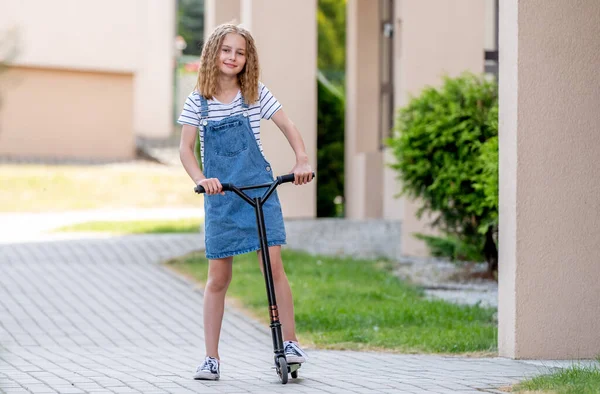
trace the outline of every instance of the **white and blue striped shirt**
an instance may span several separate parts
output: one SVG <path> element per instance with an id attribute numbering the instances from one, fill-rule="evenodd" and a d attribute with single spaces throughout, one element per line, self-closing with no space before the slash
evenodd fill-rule
<path id="1" fill-rule="evenodd" d="M 259 101 L 248 105 L 248 113 L 251 127 L 260 151 L 264 157 L 263 149 L 260 138 L 260 118 L 269 120 L 282 106 L 265 85 L 259 82 Z M 201 115 L 201 100 L 200 95 L 197 91 L 193 91 L 187 98 L 180 116 L 177 122 L 182 125 L 185 124 L 194 126 L 198 128 L 201 148 L 202 162 L 204 157 L 204 133 L 203 128 L 200 123 Z M 232 102 L 228 104 L 224 104 L 214 99 L 208 100 L 208 121 L 218 121 L 227 117 L 237 115 L 242 113 L 242 98 L 241 91 L 238 92 Z"/>

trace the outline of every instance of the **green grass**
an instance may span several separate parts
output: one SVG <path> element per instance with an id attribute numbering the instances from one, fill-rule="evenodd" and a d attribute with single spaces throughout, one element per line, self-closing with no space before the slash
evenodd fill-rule
<path id="1" fill-rule="evenodd" d="M 493 319 L 494 310 L 471 306 L 460 306 L 440 301 L 427 301 L 420 290 L 404 283 L 389 272 L 389 264 L 380 262 L 311 256 L 303 253 L 283 250 L 283 259 L 294 297 L 297 331 L 303 342 L 308 342 L 323 348 L 350 349 L 385 349 L 409 353 L 488 353 L 496 351 L 497 329 Z M 268 324 L 268 313 L 264 282 L 258 266 L 256 255 L 253 253 L 235 257 L 233 279 L 228 292 L 255 316 Z M 201 282 L 206 282 L 207 262 L 200 252 L 167 262 L 174 269 Z"/>
<path id="2" fill-rule="evenodd" d="M 56 212 L 72 210 L 95 209 L 144 208 L 179 207 L 201 207 L 203 202 L 202 197 L 193 192 L 193 183 L 185 172 L 182 167 L 172 167 L 155 164 L 123 163 L 100 165 L 30 165 L 4 164 L 0 166 L 0 212 Z"/>
<path id="3" fill-rule="evenodd" d="M 140 234 L 163 233 L 197 233 L 202 222 L 201 218 L 194 218 L 190 219 L 164 220 L 117 221 L 117 222 L 102 221 L 88 222 L 67 226 L 54 230 L 56 232 L 106 232 L 122 234 Z"/>
<path id="4" fill-rule="evenodd" d="M 551 374 L 539 376 L 523 382 L 515 386 L 512 391 L 517 392 L 533 391 L 537 392 L 563 394 L 600 394 L 600 368 L 597 366 L 578 366 L 576 365 Z"/>

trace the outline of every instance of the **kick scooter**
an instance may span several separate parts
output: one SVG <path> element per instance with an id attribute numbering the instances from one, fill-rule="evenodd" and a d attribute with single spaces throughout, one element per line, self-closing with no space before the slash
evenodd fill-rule
<path id="1" fill-rule="evenodd" d="M 282 384 L 288 383 L 288 373 L 290 373 L 292 378 L 298 378 L 298 370 L 302 365 L 298 363 L 292 363 L 288 364 L 284 352 L 281 325 L 279 319 L 275 293 L 272 275 L 266 230 L 263 213 L 263 205 L 266 201 L 280 184 L 294 182 L 294 174 L 286 174 L 288 175 L 278 176 L 273 182 L 264 184 L 245 186 L 238 186 L 227 183 L 222 184 L 222 191 L 232 191 L 249 204 L 254 207 L 256 216 L 260 247 L 263 252 L 263 264 L 266 287 L 269 306 L 270 324 L 273 343 L 275 368 Z M 244 190 L 254 189 L 267 188 L 263 196 L 253 198 L 244 193 Z M 200 194 L 205 192 L 204 188 L 198 184 L 193 191 Z"/>

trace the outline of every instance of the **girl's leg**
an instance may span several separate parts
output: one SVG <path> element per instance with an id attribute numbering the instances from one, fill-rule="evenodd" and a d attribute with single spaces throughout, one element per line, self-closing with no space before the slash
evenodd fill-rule
<path id="1" fill-rule="evenodd" d="M 233 257 L 219 259 L 213 259 L 209 260 L 208 278 L 205 288 L 203 310 L 206 356 L 213 357 L 219 360 L 218 346 L 224 310 L 225 295 L 231 280 L 232 274 L 232 265 Z"/>
<path id="2" fill-rule="evenodd" d="M 295 324 L 293 300 L 290 286 L 284 270 L 281 255 L 281 246 L 271 246 L 269 250 L 272 274 L 275 289 L 275 293 L 278 307 L 279 316 L 282 326 L 283 341 L 297 341 L 295 330 Z M 261 249 L 258 253 L 260 268 L 264 275 Z"/>

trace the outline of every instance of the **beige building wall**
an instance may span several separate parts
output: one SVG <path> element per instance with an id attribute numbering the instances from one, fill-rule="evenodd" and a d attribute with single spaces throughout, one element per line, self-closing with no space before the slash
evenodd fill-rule
<path id="1" fill-rule="evenodd" d="M 397 17 L 395 37 L 400 40 L 395 57 L 396 89 L 396 107 L 404 106 L 408 102 L 409 96 L 418 94 L 420 90 L 429 85 L 441 85 L 443 75 L 456 76 L 465 71 L 482 73 L 484 64 L 484 42 L 485 2 L 478 0 L 422 0 L 418 1 L 396 1 L 396 13 Z M 428 251 L 424 243 L 414 238 L 413 233 L 433 233 L 428 225 L 430 218 L 416 219 L 416 212 L 420 206 L 419 202 L 405 199 L 403 205 L 402 253 L 407 255 L 426 256 Z M 395 181 L 386 176 L 386 181 L 394 183 L 385 185 L 385 190 L 396 191 Z"/>
<path id="2" fill-rule="evenodd" d="M 363 0 L 347 0 L 346 65 L 346 94 L 345 153 L 345 177 L 346 217 L 351 219 L 378 218 L 382 217 L 383 211 L 382 190 L 383 186 L 383 155 L 379 148 L 380 74 L 380 30 L 379 1 Z"/>
<path id="3" fill-rule="evenodd" d="M 390 220 L 395 220 L 404 221 L 404 212 L 405 198 L 401 196 L 401 184 L 398 179 L 398 173 L 389 166 L 395 161 L 390 149 L 385 149 L 383 153 L 383 177 L 382 181 L 383 185 L 383 190 L 382 194 L 383 200 L 383 218 Z"/>
<path id="4" fill-rule="evenodd" d="M 128 48 L 135 53 L 136 61 L 136 69 L 134 81 L 134 131 L 136 135 L 154 138 L 163 138 L 168 136 L 173 132 L 174 68 L 175 64 L 176 6 L 176 0 L 135 0 L 138 5 L 138 13 L 128 15 L 130 22 L 137 25 L 134 45 Z M 113 9 L 113 15 L 122 12 L 120 8 L 126 1 L 116 1 L 117 5 Z M 107 1 L 103 0 L 100 4 L 107 8 Z"/>
<path id="5" fill-rule="evenodd" d="M 596 0 L 579 0 L 576 6 L 567 0 L 550 3 L 544 0 L 502 0 L 500 6 L 500 178 L 499 355 L 516 358 L 572 359 L 596 357 L 600 352 L 600 286 L 598 282 L 600 275 L 600 159 L 600 73 L 600 3 Z"/>
<path id="6" fill-rule="evenodd" d="M 204 11 L 205 15 L 204 34 L 206 39 L 214 29 L 218 25 L 226 22 L 239 23 L 241 22 L 241 7 L 240 0 L 205 0 Z"/>
<path id="7" fill-rule="evenodd" d="M 122 110 L 131 111 L 130 122 L 117 128 L 127 135 L 120 142 L 129 144 L 126 149 L 103 145 L 86 158 L 131 158 L 134 153 L 134 134 L 157 137 L 167 136 L 172 130 L 173 69 L 175 8 L 175 0 L 134 0 L 130 1 L 108 0 L 97 2 L 70 0 L 39 1 L 33 0 L 0 0 L 0 27 L 15 28 L 19 37 L 18 56 L 12 63 L 17 69 L 23 85 L 31 87 L 31 80 L 48 87 L 56 81 L 40 81 L 43 76 L 53 78 L 55 72 L 60 72 L 60 81 L 65 83 L 60 92 L 48 92 L 45 100 L 40 100 L 44 107 L 55 108 L 57 112 L 74 101 L 80 100 L 92 91 L 87 91 L 85 96 L 74 97 L 66 96 L 66 91 L 78 92 L 81 87 L 67 85 L 90 76 L 89 86 L 95 88 L 94 95 L 104 100 L 97 103 L 96 109 L 103 115 L 95 120 L 101 123 L 82 129 L 62 122 L 52 123 L 46 122 L 43 130 L 38 128 L 24 130 L 29 140 L 43 139 L 40 133 L 56 135 L 53 143 L 56 156 L 79 156 L 84 150 L 74 149 L 72 139 L 65 136 L 91 134 L 96 127 L 106 130 L 122 119 Z M 99 76 L 112 80 L 133 79 L 126 84 L 133 92 L 125 94 L 132 99 L 125 107 L 116 108 L 117 102 L 122 106 L 123 98 L 109 96 L 115 87 L 95 83 Z M 36 116 L 37 107 L 31 107 L 29 98 L 40 95 L 40 90 L 33 88 L 25 102 L 8 103 L 15 112 L 10 114 L 11 119 Z M 19 90 L 11 91 L 14 84 L 18 90 L 20 81 L 16 79 L 7 87 L 4 94 L 12 100 L 23 96 Z M 4 146 L 16 144 L 7 133 L 2 141 Z M 21 151 L 22 155 L 35 154 L 35 150 L 29 152 Z M 65 76 L 63 72 L 73 73 L 73 77 Z M 32 70 L 31 76 L 24 70 Z M 90 141 L 97 137 L 90 135 Z M 118 89 L 123 89 L 120 81 Z M 109 150 L 100 150 L 102 146 Z"/>
<path id="8" fill-rule="evenodd" d="M 0 155 L 31 157 L 60 157 L 110 159 L 133 157 L 134 137 L 130 129 L 133 119 L 133 74 L 100 73 L 96 72 L 76 72 L 67 70 L 13 67 L 3 79 L 10 81 L 10 86 L 3 90 L 3 107 L 0 116 Z"/>
<path id="9" fill-rule="evenodd" d="M 398 173 L 389 166 L 395 161 L 391 149 L 385 148 L 384 153 L 384 168 L 383 191 L 383 217 L 390 220 L 399 220 L 404 221 L 405 202 L 405 198 L 400 196 L 402 188 L 398 177 Z M 402 22 L 402 8 L 398 0 L 394 1 L 393 20 L 395 35 L 393 42 L 393 87 L 394 107 L 396 112 L 400 105 L 399 97 L 404 93 L 401 88 L 401 79 L 402 75 L 399 71 L 399 66 L 401 59 L 402 49 L 402 38 L 401 34 Z M 396 113 L 395 111 L 394 115 L 394 125 L 395 123 Z"/>
<path id="10" fill-rule="evenodd" d="M 485 27 L 484 38 L 484 46 L 485 50 L 496 50 L 496 17 L 497 19 L 496 10 L 496 1 L 500 0 L 484 0 L 484 23 Z"/>
<path id="11" fill-rule="evenodd" d="M 418 47 L 413 46 L 410 54 L 404 51 L 407 40 L 403 39 L 403 25 L 404 17 L 410 14 L 406 7 L 415 7 L 411 2 L 403 2 L 396 0 L 394 10 L 394 22 L 395 36 L 393 54 L 396 67 L 394 75 L 394 87 L 395 109 L 407 103 L 407 94 L 417 93 L 421 88 L 419 84 L 423 85 L 423 81 L 415 83 L 416 86 L 408 86 L 415 91 L 407 91 L 406 80 L 412 78 L 401 71 L 403 62 L 410 62 L 414 56 L 413 64 L 418 64 Z M 403 221 L 405 212 L 405 198 L 396 197 L 401 191 L 401 185 L 397 178 L 397 172 L 389 168 L 389 164 L 395 160 L 387 148 L 384 152 L 383 211 L 383 218 Z M 484 0 L 484 49 L 495 49 L 495 16 L 495 0 Z M 472 71 L 477 72 L 483 71 L 483 64 L 477 63 L 479 40 L 476 34 L 482 28 L 478 20 L 474 28 L 473 39 L 466 45 L 474 46 L 468 61 L 472 63 L 468 67 L 475 66 Z M 436 1 L 436 7 L 430 10 L 437 12 L 445 12 L 445 6 L 455 7 L 451 4 L 438 3 L 443 7 L 439 9 Z M 418 241 L 414 246 L 419 246 L 418 250 L 411 253 L 421 255 L 427 252 Z M 406 210 L 411 216 L 416 208 L 409 202 Z M 440 71 L 445 67 L 446 59 L 436 59 L 441 66 Z M 412 44 L 420 44 L 416 38 L 417 32 L 413 32 Z M 450 14 L 445 18 L 450 18 L 455 22 L 456 14 Z M 480 9 L 475 9 L 473 18 L 480 14 Z M 436 85 L 436 81 L 432 79 L 428 84 Z M 463 41 L 458 41 L 453 45 L 461 45 Z M 415 27 L 415 23 L 409 23 L 409 27 Z M 441 26 L 443 30 L 449 26 Z M 460 70 L 460 65 L 454 69 Z M 438 14 L 438 18 L 445 14 Z M 483 63 L 483 51 L 481 55 Z"/>
<path id="12" fill-rule="evenodd" d="M 303 137 L 311 165 L 316 169 L 316 143 L 317 139 L 316 116 L 317 91 L 316 86 L 317 52 L 316 0 L 295 1 L 291 0 L 278 1 L 266 0 L 241 0 L 241 19 L 243 24 L 251 30 L 258 48 L 261 66 L 261 79 L 282 104 L 285 112 L 296 125 Z M 295 165 L 295 155 L 284 135 L 272 121 L 261 121 L 261 138 L 265 152 L 276 174 L 287 174 Z M 288 185 L 277 190 L 282 201 L 283 212 L 286 217 L 314 217 L 316 213 L 316 181 L 302 186 Z"/>

